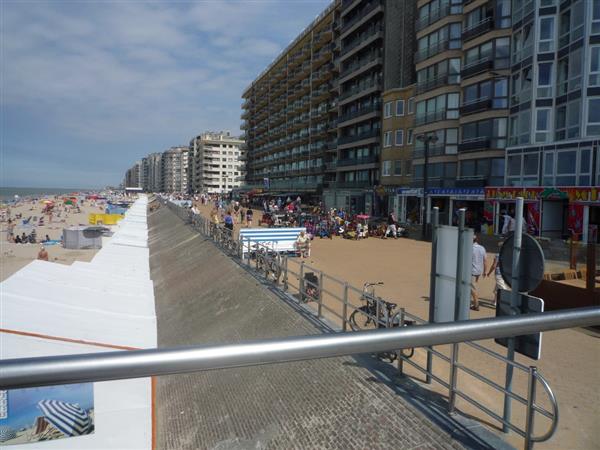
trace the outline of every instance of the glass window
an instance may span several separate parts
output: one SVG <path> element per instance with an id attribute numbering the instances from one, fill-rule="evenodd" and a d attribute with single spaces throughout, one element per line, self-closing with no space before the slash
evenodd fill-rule
<path id="1" fill-rule="evenodd" d="M 508 175 L 511 176 L 520 176 L 521 172 L 521 155 L 511 155 L 507 157 L 508 163 Z"/>
<path id="2" fill-rule="evenodd" d="M 395 160 L 397 161 L 394 161 L 394 175 L 399 176 L 403 175 L 402 174 L 402 165 L 403 161 L 399 160 Z"/>
<path id="3" fill-rule="evenodd" d="M 404 114 L 404 100 L 397 100 L 396 103 L 396 116 L 403 116 Z"/>
<path id="4" fill-rule="evenodd" d="M 413 143 L 413 129 L 408 129 L 407 132 L 407 144 L 409 145 Z"/>
<path id="5" fill-rule="evenodd" d="M 580 136 L 580 100 L 576 100 L 571 102 L 567 104 L 567 138 L 576 138 Z"/>
<path id="6" fill-rule="evenodd" d="M 544 175 L 548 176 L 552 176 L 554 173 L 554 153 L 550 152 L 545 154 L 544 167 Z"/>
<path id="7" fill-rule="evenodd" d="M 390 147 L 392 144 L 392 132 L 390 131 L 386 131 L 384 135 L 384 147 Z"/>
<path id="8" fill-rule="evenodd" d="M 539 156 L 536 152 L 535 154 L 525 154 L 523 163 L 524 173 L 525 176 L 530 175 L 538 175 L 538 164 Z"/>
<path id="9" fill-rule="evenodd" d="M 600 0 L 592 0 L 593 4 L 592 5 L 592 29 L 591 33 L 594 34 L 600 34 Z"/>
<path id="10" fill-rule="evenodd" d="M 536 113 L 536 131 L 548 131 L 549 127 L 550 109 L 538 109 Z"/>
<path id="11" fill-rule="evenodd" d="M 475 162 L 476 161 L 472 160 L 461 161 L 461 172 L 460 176 L 463 177 L 470 177 L 475 176 Z"/>
<path id="12" fill-rule="evenodd" d="M 397 129 L 395 133 L 395 145 L 398 146 L 402 146 L 404 143 L 404 130 L 402 129 Z"/>
<path id="13" fill-rule="evenodd" d="M 391 114 L 392 108 L 392 102 L 386 102 L 384 106 L 384 117 L 387 118 L 391 117 L 392 113 Z"/>
<path id="14" fill-rule="evenodd" d="M 580 168 L 579 172 L 583 174 L 589 174 L 591 166 L 590 162 L 591 150 L 587 149 L 583 149 L 580 153 Z"/>
<path id="15" fill-rule="evenodd" d="M 556 174 L 574 174 L 576 171 L 576 163 L 577 155 L 576 151 L 565 151 L 557 153 L 557 161 Z"/>
<path id="16" fill-rule="evenodd" d="M 600 98 L 593 98 L 589 99 L 588 108 L 588 124 L 600 124 Z"/>
<path id="17" fill-rule="evenodd" d="M 590 52 L 590 63 L 589 86 L 600 86 L 600 46 L 592 46 Z"/>
<path id="18" fill-rule="evenodd" d="M 409 114 L 413 114 L 414 112 L 414 97 L 412 97 L 408 99 L 408 109 L 407 113 Z"/>
<path id="19" fill-rule="evenodd" d="M 405 160 L 404 163 L 404 172 L 405 176 L 411 175 L 412 169 L 412 161 L 410 160 Z"/>
<path id="20" fill-rule="evenodd" d="M 392 161 L 386 160 L 388 161 L 383 161 L 382 175 L 385 176 L 390 176 L 391 174 L 391 165 Z"/>
<path id="21" fill-rule="evenodd" d="M 491 160 L 491 176 L 499 177 L 503 177 L 504 175 L 505 162 L 504 158 L 495 158 Z"/>
<path id="22" fill-rule="evenodd" d="M 540 18 L 540 38 L 538 45 L 539 52 L 548 52 L 554 50 L 554 27 L 555 19 L 552 15 L 551 17 L 544 17 Z"/>

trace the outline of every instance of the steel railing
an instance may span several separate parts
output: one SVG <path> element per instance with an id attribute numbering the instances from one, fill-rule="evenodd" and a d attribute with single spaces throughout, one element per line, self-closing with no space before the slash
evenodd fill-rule
<path id="1" fill-rule="evenodd" d="M 555 432 L 558 420 L 558 407 L 555 396 L 544 377 L 538 372 L 536 367 L 529 367 L 514 361 L 481 344 L 467 341 L 496 337 L 497 326 L 508 319 L 486 319 L 450 324 L 430 324 L 425 320 L 408 312 L 403 308 L 398 308 L 390 319 L 384 321 L 382 317 L 386 301 L 325 273 L 299 259 L 273 251 L 276 243 L 263 243 L 248 241 L 238 242 L 232 232 L 221 225 L 212 224 L 207 219 L 184 208 L 168 203 L 171 209 L 200 232 L 209 237 L 225 252 L 294 299 L 301 303 L 319 319 L 343 332 L 353 329 L 351 317 L 357 314 L 371 321 L 371 328 L 388 327 L 395 323 L 400 326 L 399 332 L 405 333 L 405 325 L 410 322 L 420 326 L 410 328 L 436 330 L 434 334 L 446 332 L 448 327 L 472 324 L 488 324 L 488 336 L 472 338 L 470 334 L 459 340 L 423 341 L 404 341 L 386 349 L 371 346 L 364 352 L 396 351 L 399 371 L 403 375 L 405 363 L 426 376 L 426 383 L 434 381 L 448 390 L 448 403 L 450 412 L 454 411 L 459 398 L 525 439 L 525 448 L 531 448 L 533 443 L 548 440 Z M 502 386 L 460 361 L 459 352 L 461 345 L 508 365 L 527 375 L 527 395 L 520 395 L 508 391 Z M 514 336 L 555 329 L 552 324 L 565 318 L 570 325 L 561 326 L 562 328 L 600 324 L 600 307 L 567 311 L 519 316 L 511 333 L 503 336 Z M 487 406 L 457 387 L 457 380 L 461 373 L 472 377 L 486 386 L 512 398 L 526 407 L 525 423 L 522 427 L 494 412 L 491 406 Z M 448 382 L 433 373 L 433 364 L 423 368 L 401 349 L 423 347 L 427 356 L 435 357 L 448 365 Z M 551 421 L 548 431 L 541 436 L 533 436 L 534 417 L 537 413 Z M 538 404 L 536 390 L 538 382 L 547 394 L 551 407 L 550 412 Z M 363 308 L 367 298 L 376 303 L 376 312 L 372 315 Z M 454 342 L 449 355 L 433 346 Z M 532 319 L 537 325 L 529 331 L 518 327 L 531 322 L 518 322 Z M 305 276 L 310 272 L 314 273 L 313 282 Z M 577 322 L 569 322 L 570 318 L 577 318 Z"/>

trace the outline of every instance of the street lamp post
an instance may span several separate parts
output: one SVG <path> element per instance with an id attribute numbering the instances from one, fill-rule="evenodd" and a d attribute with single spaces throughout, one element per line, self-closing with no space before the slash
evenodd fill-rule
<path id="1" fill-rule="evenodd" d="M 427 236 L 427 223 L 426 219 L 427 209 L 427 196 L 428 174 L 429 146 L 430 142 L 434 144 L 439 140 L 436 134 L 422 134 L 417 137 L 419 141 L 423 142 L 424 146 L 424 154 L 423 177 L 422 207 L 422 240 L 426 240 Z"/>

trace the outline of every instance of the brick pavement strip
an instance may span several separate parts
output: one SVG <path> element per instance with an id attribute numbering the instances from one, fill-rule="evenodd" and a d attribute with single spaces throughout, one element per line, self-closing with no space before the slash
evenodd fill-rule
<path id="1" fill-rule="evenodd" d="M 269 449 L 297 448 L 334 449 L 457 449 L 463 447 L 384 384 L 374 381 L 371 372 L 349 357 L 212 371 L 193 374 L 160 377 L 157 382 L 157 402 L 158 448 Z M 202 237 L 194 233 L 165 207 L 150 214 L 150 244 L 152 277 L 154 281 L 158 322 L 159 346 L 239 342 L 245 340 L 319 333 L 313 325 L 284 303 Z"/>

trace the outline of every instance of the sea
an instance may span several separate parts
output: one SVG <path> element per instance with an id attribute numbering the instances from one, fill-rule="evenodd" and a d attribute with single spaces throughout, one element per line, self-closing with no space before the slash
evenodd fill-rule
<path id="1" fill-rule="evenodd" d="M 76 192 L 91 191 L 94 189 L 84 188 L 43 188 L 21 187 L 0 187 L 0 202 L 12 202 L 17 194 L 20 198 L 31 197 L 40 197 L 46 195 L 61 195 Z"/>

